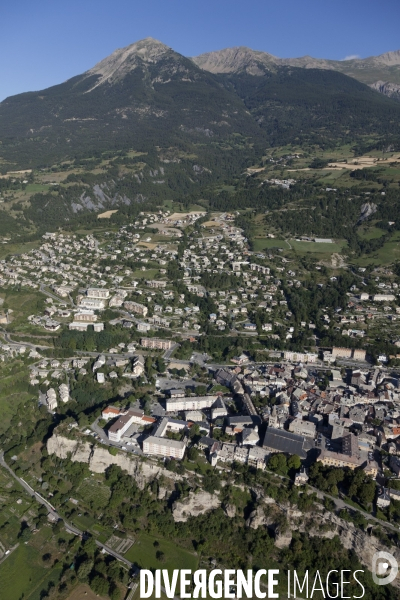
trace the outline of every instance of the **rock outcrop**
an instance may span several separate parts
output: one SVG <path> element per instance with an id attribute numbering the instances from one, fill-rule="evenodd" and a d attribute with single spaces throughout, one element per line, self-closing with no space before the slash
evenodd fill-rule
<path id="1" fill-rule="evenodd" d="M 358 223 L 360 223 L 364 221 L 369 217 L 374 214 L 377 210 L 377 205 L 373 203 L 366 203 L 361 206 L 361 213 L 359 218 Z"/>
<path id="2" fill-rule="evenodd" d="M 221 506 L 221 502 L 219 498 L 216 494 L 211 494 L 205 491 L 199 491 L 198 493 L 190 492 L 188 497 L 178 501 L 173 504 L 172 511 L 173 517 L 176 522 L 186 522 L 189 517 L 193 516 L 197 516 L 220 507 Z"/>
<path id="3" fill-rule="evenodd" d="M 226 515 L 230 518 L 234 518 L 236 515 L 236 506 L 231 504 L 225 504 L 223 508 Z"/>
<path id="4" fill-rule="evenodd" d="M 168 479 L 175 481 L 182 480 L 181 476 L 166 470 L 153 463 L 144 461 L 125 452 L 119 452 L 115 456 L 110 454 L 107 448 L 99 446 L 94 446 L 87 442 L 81 442 L 76 440 L 72 440 L 60 435 L 55 432 L 51 438 L 47 441 L 47 449 L 49 454 L 54 454 L 60 458 L 64 459 L 69 458 L 74 462 L 82 462 L 87 463 L 91 471 L 97 473 L 104 473 L 107 468 L 111 465 L 116 465 L 125 471 L 134 478 L 139 488 L 142 489 L 150 482 L 158 478 L 162 475 Z"/>
<path id="5" fill-rule="evenodd" d="M 400 85 L 394 83 L 381 81 L 377 81 L 377 82 L 370 84 L 370 87 L 375 90 L 389 97 L 400 101 Z"/>

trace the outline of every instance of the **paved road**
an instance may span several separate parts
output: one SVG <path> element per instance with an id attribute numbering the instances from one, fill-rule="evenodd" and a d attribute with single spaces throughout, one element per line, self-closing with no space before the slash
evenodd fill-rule
<path id="1" fill-rule="evenodd" d="M 381 520 L 375 517 L 371 514 L 360 509 L 352 505 L 347 503 L 340 498 L 335 497 L 316 488 L 308 484 L 308 486 L 312 491 L 316 493 L 319 499 L 328 498 L 334 502 L 337 508 L 341 509 L 346 508 L 352 511 L 355 511 L 361 514 L 368 519 L 374 521 L 380 525 L 388 528 L 397 533 L 399 533 L 399 526 L 393 525 L 390 523 Z M 289 477 L 283 476 L 273 473 L 276 476 L 283 480 L 291 481 Z"/>
<path id="2" fill-rule="evenodd" d="M 10 336 L 10 334 L 3 329 L 0 329 L 0 335 L 4 338 L 7 343 L 20 347 L 21 346 L 23 346 L 34 349 L 40 348 L 38 349 L 54 349 L 50 346 L 47 346 L 29 343 L 30 342 L 13 341 Z"/>
<path id="3" fill-rule="evenodd" d="M 40 291 L 49 297 L 58 302 L 61 302 L 69 300 L 72 301 L 69 297 L 68 298 L 62 298 L 49 291 L 44 284 L 41 283 L 40 286 Z"/>
<path id="4" fill-rule="evenodd" d="M 3 452 L 0 453 L 0 465 L 6 469 L 20 484 L 30 496 L 35 498 L 36 501 L 44 506 L 55 519 L 63 521 L 65 527 L 68 532 L 85 537 L 85 533 L 78 528 L 72 523 L 67 522 L 49 502 L 38 493 L 33 490 L 34 489 L 22 479 L 18 477 L 5 461 Z M 135 565 L 106 545 L 96 540 L 96 545 L 112 556 L 125 564 L 134 571 L 138 571 Z"/>

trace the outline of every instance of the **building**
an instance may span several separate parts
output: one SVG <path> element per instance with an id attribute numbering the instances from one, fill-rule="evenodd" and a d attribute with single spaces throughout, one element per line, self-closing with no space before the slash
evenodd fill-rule
<path id="1" fill-rule="evenodd" d="M 220 417 L 225 417 L 228 413 L 226 406 L 222 398 L 220 397 L 219 396 L 212 406 L 211 411 L 211 419 L 214 420 Z"/>
<path id="2" fill-rule="evenodd" d="M 259 441 L 258 427 L 257 426 L 254 428 L 249 428 L 245 427 L 242 431 L 242 437 L 241 442 L 242 446 L 246 446 L 247 445 L 251 446 L 255 446 Z"/>
<path id="3" fill-rule="evenodd" d="M 167 438 L 152 436 L 148 436 L 143 442 L 143 452 L 144 454 L 168 457 L 180 460 L 183 459 L 186 446 L 184 442 L 174 440 Z"/>
<path id="4" fill-rule="evenodd" d="M 167 283 L 166 281 L 162 280 L 147 280 L 146 283 L 146 285 L 152 288 L 162 289 L 166 287 Z"/>
<path id="5" fill-rule="evenodd" d="M 87 331 L 88 324 L 90 323 L 79 321 L 81 322 L 77 322 L 73 321 L 75 322 L 70 323 L 68 327 L 70 329 L 68 330 Z"/>
<path id="6" fill-rule="evenodd" d="M 229 435 L 235 435 L 239 433 L 242 433 L 245 428 L 253 428 L 254 426 L 259 424 L 259 420 L 253 416 L 249 415 L 250 416 L 245 416 L 227 417 L 226 422 L 225 433 Z"/>
<path id="7" fill-rule="evenodd" d="M 57 401 L 55 389 L 51 388 L 47 391 L 46 396 L 46 402 L 49 410 L 52 411 L 56 409 L 57 407 Z"/>
<path id="8" fill-rule="evenodd" d="M 284 430 L 268 427 L 263 442 L 263 447 L 273 453 L 279 453 L 294 454 L 298 455 L 301 459 L 305 459 L 307 455 L 304 447 L 305 437 Z"/>
<path id="9" fill-rule="evenodd" d="M 372 300 L 374 301 L 381 302 L 392 302 L 395 300 L 395 296 L 392 294 L 376 294 L 372 296 Z"/>
<path id="10" fill-rule="evenodd" d="M 125 303 L 124 301 L 124 308 L 134 313 L 139 314 L 145 317 L 147 317 L 146 316 L 148 312 L 148 308 L 142 304 L 130 301 L 126 301 Z"/>
<path id="11" fill-rule="evenodd" d="M 101 288 L 88 288 L 86 293 L 88 298 L 101 299 L 108 299 L 110 295 L 110 294 L 109 290 Z"/>
<path id="12" fill-rule="evenodd" d="M 185 391 L 182 387 L 181 389 L 172 389 L 168 391 L 168 393 L 171 399 L 181 398 L 185 398 Z"/>
<path id="13" fill-rule="evenodd" d="M 352 350 L 351 348 L 333 347 L 332 350 L 332 356 L 336 358 L 336 357 L 345 358 L 351 358 L 352 356 Z"/>
<path id="14" fill-rule="evenodd" d="M 304 353 L 292 351 L 286 351 L 285 350 L 284 355 L 285 360 L 287 360 L 291 362 L 314 363 L 317 361 L 318 355 L 314 353 Z"/>
<path id="15" fill-rule="evenodd" d="M 389 465 L 392 470 L 397 476 L 398 478 L 400 475 L 400 458 L 396 456 L 392 455 L 390 458 Z"/>
<path id="16" fill-rule="evenodd" d="M 155 338 L 142 338 L 141 340 L 141 344 L 144 348 L 155 349 L 168 350 L 173 346 L 173 342 L 171 340 L 167 340 Z"/>
<path id="17" fill-rule="evenodd" d="M 337 347 L 332 347 L 332 358 L 351 358 L 354 360 L 358 360 L 365 361 L 366 357 L 366 351 L 361 349 L 356 349 Z"/>
<path id="18" fill-rule="evenodd" d="M 360 459 L 355 456 L 350 456 L 346 454 L 322 449 L 319 456 L 318 455 L 317 461 L 322 462 L 323 466 L 343 467 L 341 468 L 347 467 L 353 470 L 362 465 L 361 464 Z"/>
<path id="19" fill-rule="evenodd" d="M 74 319 L 75 322 L 88 322 L 86 323 L 92 322 L 92 323 L 97 321 L 97 316 L 92 310 L 86 309 L 88 310 L 82 310 L 78 313 L 75 314 Z"/>
<path id="20" fill-rule="evenodd" d="M 376 503 L 377 507 L 382 508 L 386 508 L 391 505 L 390 504 L 390 498 L 389 491 L 387 488 L 381 487 L 380 489 L 379 487 Z"/>
<path id="21" fill-rule="evenodd" d="M 309 478 L 306 470 L 303 466 L 300 471 L 295 475 L 295 480 L 294 482 L 295 486 L 299 486 L 304 485 L 308 482 Z"/>
<path id="22" fill-rule="evenodd" d="M 122 436 L 129 428 L 133 423 L 137 423 L 141 424 L 143 416 L 143 411 L 130 410 L 125 413 L 122 413 L 116 422 L 112 424 L 108 430 L 108 438 L 112 441 L 116 442 L 120 442 Z"/>
<path id="23" fill-rule="evenodd" d="M 170 398 L 166 400 L 166 412 L 176 412 L 190 410 L 200 410 L 206 408 L 211 408 L 214 404 L 218 398 L 218 396 L 198 396 L 196 397 L 180 397 Z"/>
<path id="24" fill-rule="evenodd" d="M 289 430 L 290 432 L 304 437 L 315 438 L 316 432 L 316 424 L 309 421 L 305 421 L 299 418 L 295 418 L 289 425 Z"/>
<path id="25" fill-rule="evenodd" d="M 121 414 L 121 410 L 117 408 L 110 406 L 103 409 L 102 414 L 102 418 L 106 420 L 117 417 Z"/>
<path id="26" fill-rule="evenodd" d="M 82 307 L 94 310 L 103 310 L 105 307 L 105 301 L 102 299 L 86 297 L 87 298 L 83 297 L 79 302 L 79 306 Z"/>

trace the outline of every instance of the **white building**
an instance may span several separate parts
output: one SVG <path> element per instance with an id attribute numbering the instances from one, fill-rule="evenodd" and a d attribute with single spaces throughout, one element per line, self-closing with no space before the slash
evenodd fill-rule
<path id="1" fill-rule="evenodd" d="M 186 446 L 184 442 L 173 440 L 168 438 L 160 437 L 150 436 L 143 441 L 143 450 L 144 454 L 155 455 L 174 458 L 181 460 L 184 456 Z"/>
<path id="2" fill-rule="evenodd" d="M 205 396 L 201 397 L 181 398 L 170 398 L 166 400 L 166 412 L 174 412 L 192 410 L 200 410 L 206 408 L 211 408 L 216 401 L 218 397 L 216 396 Z"/>

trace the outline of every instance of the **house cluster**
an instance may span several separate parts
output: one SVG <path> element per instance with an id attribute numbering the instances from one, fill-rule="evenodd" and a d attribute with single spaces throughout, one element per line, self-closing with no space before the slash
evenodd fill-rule
<path id="1" fill-rule="evenodd" d="M 355 469 L 361 468 L 374 479 L 383 469 L 380 459 L 380 449 L 393 456 L 390 465 L 395 473 L 400 474 L 400 411 L 400 383 L 381 369 L 354 370 L 346 377 L 334 369 L 326 390 L 322 390 L 317 375 L 313 374 L 312 367 L 285 363 L 272 366 L 238 366 L 233 369 L 218 369 L 213 372 L 213 382 L 227 387 L 230 393 L 201 396 L 188 395 L 183 389 L 170 389 L 162 403 L 165 408 L 165 416 L 156 422 L 154 432 L 142 441 L 145 454 L 168 457 L 183 458 L 185 436 L 193 425 L 197 425 L 202 436 L 198 444 L 200 449 L 204 450 L 212 465 L 219 463 L 240 462 L 264 469 L 272 454 L 298 455 L 302 459 L 316 460 L 327 466 Z M 182 430 L 181 445 L 167 443 L 157 438 L 163 438 L 169 426 L 174 431 Z M 168 447 L 180 448 L 173 453 L 169 453 Z M 299 474 L 298 484 L 303 480 Z"/>

